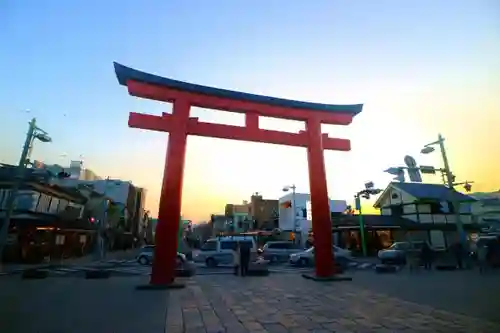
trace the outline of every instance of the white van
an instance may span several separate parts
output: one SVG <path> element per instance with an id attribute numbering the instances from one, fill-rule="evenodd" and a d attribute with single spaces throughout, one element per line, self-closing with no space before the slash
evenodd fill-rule
<path id="1" fill-rule="evenodd" d="M 249 247 L 252 252 L 257 253 L 257 245 L 255 239 L 251 236 L 223 236 L 207 240 L 201 248 L 199 253 L 193 257 L 194 261 L 200 263 L 205 263 L 207 267 L 215 267 L 220 264 L 229 265 L 233 263 L 233 252 L 238 242 L 241 245 Z"/>

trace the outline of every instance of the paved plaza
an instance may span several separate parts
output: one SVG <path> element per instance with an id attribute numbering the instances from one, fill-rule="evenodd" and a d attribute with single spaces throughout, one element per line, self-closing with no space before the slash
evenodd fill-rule
<path id="1" fill-rule="evenodd" d="M 136 291 L 134 286 L 147 282 L 147 276 L 114 277 L 104 280 L 89 280 L 73 277 L 50 278 L 43 280 L 22 280 L 17 276 L 0 277 L 0 291 L 2 327 L 0 331 L 12 333 L 78 333 L 82 332 L 105 333 L 126 333 L 227 332 L 231 333 L 248 332 L 469 332 L 500 332 L 500 324 L 488 320 L 498 308 L 499 303 L 483 297 L 498 295 L 498 290 L 490 290 L 499 275 L 482 277 L 474 272 L 434 272 L 417 276 L 402 273 L 395 275 L 377 275 L 372 272 L 360 271 L 353 273 L 353 282 L 320 283 L 304 279 L 298 274 L 273 274 L 268 277 L 251 277 L 241 278 L 230 275 L 211 275 L 199 276 L 185 280 L 186 289 L 166 291 Z M 474 284 L 473 291 L 451 297 L 459 283 Z M 490 314 L 486 310 L 490 307 L 494 307 Z M 436 285 L 446 284 L 448 289 Z M 462 303 L 461 308 L 454 303 Z"/>

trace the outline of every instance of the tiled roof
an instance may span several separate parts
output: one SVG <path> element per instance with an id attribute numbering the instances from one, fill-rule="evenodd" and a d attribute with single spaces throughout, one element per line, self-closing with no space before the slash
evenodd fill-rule
<path id="1" fill-rule="evenodd" d="M 367 227 L 374 226 L 404 226 L 411 225 L 417 223 L 407 219 L 390 215 L 381 215 L 367 214 L 363 214 L 363 219 L 364 223 Z M 334 227 L 341 226 L 359 226 L 359 215 L 340 215 L 342 216 L 332 217 L 332 223 Z"/>
<path id="2" fill-rule="evenodd" d="M 49 171 L 44 169 L 28 168 L 23 169 L 22 181 L 24 185 L 28 184 L 35 184 L 33 185 L 27 185 L 28 187 L 37 186 L 37 185 L 52 189 L 53 190 L 64 193 L 70 196 L 77 201 L 85 201 L 86 199 L 77 189 L 67 188 L 59 186 L 56 184 L 52 184 L 51 181 L 55 175 Z M 0 181 L 7 182 L 13 182 L 17 174 L 17 167 L 15 166 L 3 164 L 0 168 Z"/>
<path id="3" fill-rule="evenodd" d="M 394 182 L 390 184 L 398 188 L 407 193 L 419 199 L 432 199 L 442 201 L 454 201 L 456 200 L 462 202 L 470 201 L 474 201 L 476 200 L 472 197 L 464 194 L 450 189 L 446 186 L 438 184 L 412 183 L 408 183 Z"/>

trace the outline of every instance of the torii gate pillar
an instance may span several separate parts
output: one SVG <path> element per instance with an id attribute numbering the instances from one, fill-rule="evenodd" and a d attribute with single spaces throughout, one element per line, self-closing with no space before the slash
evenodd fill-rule
<path id="1" fill-rule="evenodd" d="M 332 249 L 332 231 L 330 205 L 327 191 L 324 150 L 350 151 L 350 140 L 331 138 L 321 132 L 321 124 L 349 125 L 354 116 L 362 110 L 362 105 L 332 105 L 295 101 L 231 91 L 203 86 L 177 81 L 138 71 L 115 63 L 115 70 L 119 83 L 128 87 L 129 94 L 139 97 L 173 103 L 173 114 L 164 113 L 160 116 L 130 113 L 129 122 L 130 127 L 166 132 L 170 133 L 168 144 L 160 201 L 155 240 L 156 246 L 150 285 L 155 287 L 170 286 L 174 283 L 178 231 L 182 200 L 183 176 L 188 135 L 204 136 L 228 139 L 295 146 L 307 148 L 311 200 L 315 246 L 316 277 L 323 279 L 333 277 L 335 272 Z M 189 116 L 191 106 L 245 113 L 246 123 L 244 127 L 201 122 Z M 258 124 L 259 116 L 263 116 L 304 121 L 307 130 L 296 133 L 260 129 Z"/>

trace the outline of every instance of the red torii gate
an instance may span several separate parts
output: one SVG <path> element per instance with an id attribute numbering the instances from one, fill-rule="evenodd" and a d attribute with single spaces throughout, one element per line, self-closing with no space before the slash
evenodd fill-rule
<path id="1" fill-rule="evenodd" d="M 323 150 L 350 151 L 350 140 L 331 138 L 321 132 L 321 124 L 349 125 L 355 115 L 362 111 L 362 105 L 332 105 L 304 102 L 264 96 L 220 89 L 178 81 L 139 71 L 114 62 L 115 73 L 120 84 L 127 86 L 130 95 L 174 104 L 172 114 L 164 113 L 160 116 L 136 113 L 129 113 L 129 127 L 152 130 L 170 133 L 164 170 L 156 232 L 156 246 L 150 284 L 159 286 L 172 284 L 175 278 L 175 267 L 179 221 L 180 216 L 187 136 L 192 135 L 303 147 L 307 148 L 311 202 L 315 240 L 316 277 L 327 278 L 335 274 L 333 262 L 330 205 L 328 197 Z M 246 118 L 246 127 L 201 122 L 196 118 L 190 117 L 190 106 L 244 113 Z M 298 133 L 259 129 L 259 116 L 263 116 L 302 121 L 306 122 L 306 130 Z"/>

